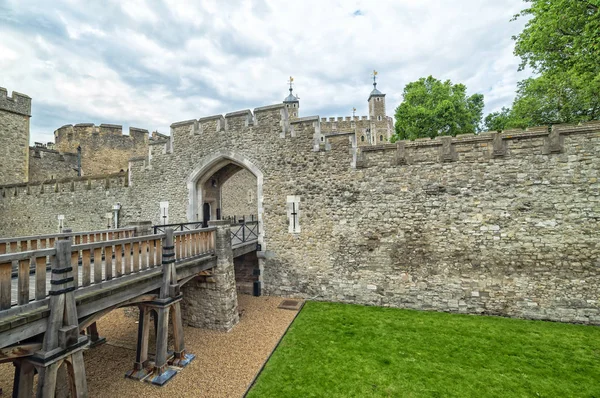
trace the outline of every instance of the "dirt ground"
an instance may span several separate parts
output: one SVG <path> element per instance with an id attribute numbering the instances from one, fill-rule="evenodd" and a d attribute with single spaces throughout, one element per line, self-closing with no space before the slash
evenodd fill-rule
<path id="1" fill-rule="evenodd" d="M 163 387 L 157 387 L 146 383 L 124 378 L 125 372 L 131 369 L 135 359 L 135 348 L 137 332 L 137 318 L 125 317 L 123 309 L 115 310 L 98 322 L 99 334 L 107 339 L 107 343 L 98 347 L 87 350 L 84 355 L 89 393 L 89 397 L 136 397 L 140 396 L 153 397 L 240 397 L 244 392 L 296 314 L 296 311 L 276 308 L 283 299 L 275 297 L 254 297 L 241 294 L 238 298 L 241 316 L 240 323 L 229 332 L 221 332 L 185 327 L 185 342 L 187 351 L 197 356 L 192 362 Z M 3 397 L 11 396 L 14 373 L 12 363 L 0 364 L 0 386 L 3 390 Z M 150 342 L 150 351 L 153 352 L 154 342 Z"/>

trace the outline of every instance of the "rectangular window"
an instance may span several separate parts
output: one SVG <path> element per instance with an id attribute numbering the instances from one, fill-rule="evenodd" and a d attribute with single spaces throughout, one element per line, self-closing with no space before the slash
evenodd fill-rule
<path id="1" fill-rule="evenodd" d="M 159 201 L 160 213 L 160 220 L 159 224 L 160 224 L 164 225 L 169 223 L 168 216 L 169 202 L 167 201 L 161 201 L 160 203 Z"/>
<path id="2" fill-rule="evenodd" d="M 300 233 L 301 229 L 300 228 L 299 220 L 300 216 L 300 196 L 287 196 L 287 214 L 289 223 L 288 232 L 291 233 Z"/>

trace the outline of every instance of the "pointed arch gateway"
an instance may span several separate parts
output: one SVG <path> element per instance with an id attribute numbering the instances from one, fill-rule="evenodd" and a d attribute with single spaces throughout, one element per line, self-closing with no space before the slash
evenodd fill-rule
<path id="1" fill-rule="evenodd" d="M 189 222 L 203 221 L 208 218 L 213 219 L 219 218 L 218 206 L 207 202 L 212 199 L 213 194 L 209 194 L 205 188 L 211 185 L 210 179 L 216 175 L 220 176 L 219 186 L 217 195 L 219 195 L 222 184 L 231 176 L 244 169 L 256 176 L 256 199 L 258 227 L 258 243 L 263 252 L 265 248 L 263 222 L 263 185 L 264 177 L 263 173 L 254 163 L 241 153 L 229 150 L 219 150 L 199 160 L 198 165 L 190 174 L 187 180 L 188 196 L 188 202 L 187 217 Z M 259 256 L 258 264 L 260 271 L 257 279 L 262 283 L 263 260 Z M 210 209 L 210 217 L 206 217 L 206 209 Z"/>

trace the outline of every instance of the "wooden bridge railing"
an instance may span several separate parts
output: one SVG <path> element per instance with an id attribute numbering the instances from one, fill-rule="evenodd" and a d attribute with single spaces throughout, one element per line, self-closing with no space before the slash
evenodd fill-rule
<path id="1" fill-rule="evenodd" d="M 30 250 L 34 251 L 38 249 L 52 248 L 56 240 L 70 238 L 73 244 L 104 241 L 122 238 L 128 238 L 134 236 L 135 228 L 125 228 L 104 230 L 53 234 L 30 236 L 3 238 L 0 239 L 0 254 L 21 252 Z"/>
<path id="2" fill-rule="evenodd" d="M 80 289 L 117 278 L 125 278 L 130 275 L 161 266 L 165 234 L 158 234 L 103 241 L 96 241 L 72 245 L 70 254 L 75 289 Z M 10 309 L 14 305 L 20 306 L 46 299 L 48 292 L 48 272 L 46 268 L 47 263 L 53 264 L 56 260 L 57 251 L 54 247 L 6 254 L 0 254 L 0 318 L 3 311 Z M 213 252 L 215 248 L 215 227 L 174 233 L 174 242 L 177 262 Z M 18 271 L 16 289 L 13 282 L 15 278 L 10 277 L 15 266 Z M 75 240 L 86 240 L 76 235 Z M 30 284 L 35 289 L 31 295 Z M 16 290 L 16 297 L 13 297 L 13 290 Z M 72 238 L 67 234 L 66 239 Z"/>
<path id="3" fill-rule="evenodd" d="M 191 231 L 187 231 L 175 232 L 173 235 L 175 250 L 175 257 L 176 261 L 206 253 L 214 250 L 214 228 L 210 228 L 206 229 L 199 229 Z"/>

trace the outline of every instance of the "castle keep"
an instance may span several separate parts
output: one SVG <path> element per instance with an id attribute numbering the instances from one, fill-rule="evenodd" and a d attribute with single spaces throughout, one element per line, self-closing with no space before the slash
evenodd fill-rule
<path id="1" fill-rule="evenodd" d="M 67 126 L 56 131 L 56 150 L 70 154 L 81 144 L 83 176 L 57 181 L 28 182 L 26 161 L 29 107 L 6 112 L 9 104 L 27 104 L 28 98 L 13 93 L 13 100 L 3 96 L 0 131 L 21 141 L 21 163 L 12 162 L 1 177 L 10 185 L 0 186 L 0 232 L 4 237 L 56 231 L 56 215 L 65 214 L 65 225 L 76 230 L 102 229 L 105 215 L 117 201 L 121 205 L 120 222 L 150 221 L 154 224 L 163 223 L 160 202 L 168 202 L 168 222 L 200 221 L 254 211 L 259 221 L 259 279 L 264 294 L 399 307 L 565 321 L 600 325 L 600 249 L 597 237 L 600 219 L 600 123 L 532 128 L 528 130 L 496 132 L 388 143 L 392 132 L 391 118 L 385 115 L 385 96 L 375 87 L 368 97 L 369 116 L 332 119 L 299 115 L 299 101 L 291 91 L 284 103 L 173 123 L 169 136 L 147 137 L 147 132 L 131 131 L 128 143 L 98 144 L 95 137 L 122 140 L 120 131 L 111 126 Z M 113 171 L 94 166 L 114 155 L 121 159 L 130 153 L 126 166 Z"/>

